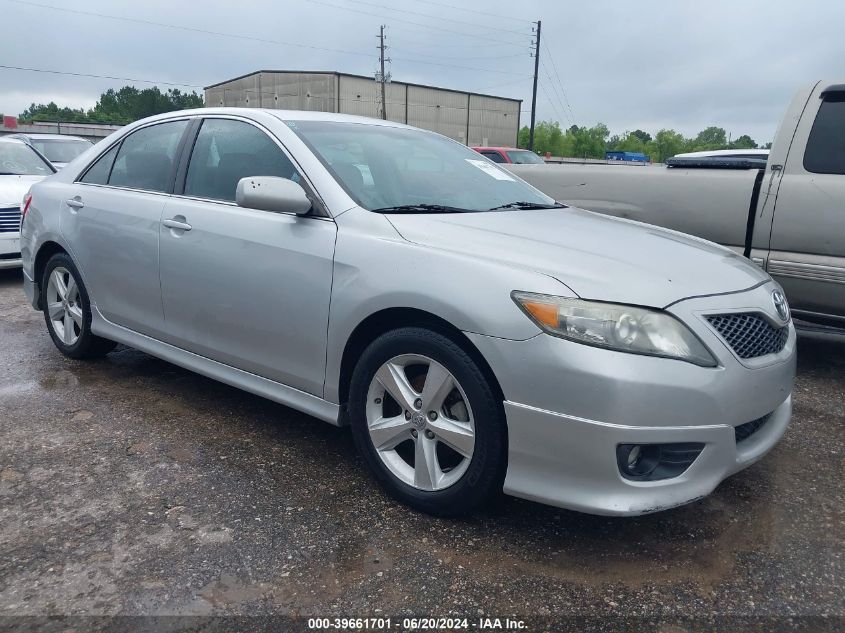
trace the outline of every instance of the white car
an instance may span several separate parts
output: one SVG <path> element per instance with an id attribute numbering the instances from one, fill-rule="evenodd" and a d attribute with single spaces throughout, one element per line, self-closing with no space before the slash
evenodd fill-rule
<path id="1" fill-rule="evenodd" d="M 20 133 L 9 136 L 24 142 L 33 147 L 46 158 L 57 170 L 62 168 L 93 145 L 90 141 L 78 136 L 38 133 Z"/>
<path id="2" fill-rule="evenodd" d="M 31 185 L 56 171 L 50 163 L 23 141 L 14 139 L 0 138 L 0 269 L 21 267 L 20 240 L 20 224 L 23 199 Z"/>

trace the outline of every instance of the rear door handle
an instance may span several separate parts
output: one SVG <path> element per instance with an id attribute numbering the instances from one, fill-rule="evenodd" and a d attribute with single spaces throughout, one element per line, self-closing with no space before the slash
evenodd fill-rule
<path id="1" fill-rule="evenodd" d="M 79 196 L 66 200 L 66 204 L 71 208 L 75 210 L 81 209 L 85 206 L 81 199 Z"/>
<path id="2" fill-rule="evenodd" d="M 193 228 L 191 225 L 185 222 L 179 221 L 175 219 L 165 219 L 162 223 L 165 227 L 176 230 L 189 231 Z"/>

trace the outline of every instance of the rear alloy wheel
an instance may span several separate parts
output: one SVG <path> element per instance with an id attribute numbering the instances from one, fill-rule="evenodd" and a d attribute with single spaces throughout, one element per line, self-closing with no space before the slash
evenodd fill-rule
<path id="1" fill-rule="evenodd" d="M 379 482 L 394 497 L 416 508 L 432 514 L 451 516 L 467 513 L 501 488 L 505 463 L 506 430 L 501 402 L 475 361 L 451 339 L 438 332 L 410 327 L 389 332 L 376 339 L 363 353 L 353 373 L 350 389 L 349 415 L 356 444 Z"/>
<path id="2" fill-rule="evenodd" d="M 70 257 L 64 253 L 57 253 L 47 263 L 41 283 L 43 291 L 42 305 L 48 330 L 55 345 L 66 356 L 77 359 L 100 357 L 112 350 L 116 344 L 91 333 L 91 323 L 92 317 L 88 294 L 77 269 Z"/>
<path id="3" fill-rule="evenodd" d="M 80 301 L 79 288 L 72 274 L 65 267 L 57 266 L 52 271 L 49 277 L 45 296 L 47 315 L 53 331 L 63 344 L 67 346 L 72 346 L 78 341 L 83 329 L 83 315 Z"/>

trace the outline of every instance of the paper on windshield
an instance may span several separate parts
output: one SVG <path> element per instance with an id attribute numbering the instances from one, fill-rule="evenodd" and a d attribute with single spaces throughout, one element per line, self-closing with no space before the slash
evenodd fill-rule
<path id="1" fill-rule="evenodd" d="M 514 178 L 512 177 L 506 172 L 483 160 L 464 159 L 469 163 L 486 173 L 490 176 L 498 180 L 509 181 L 514 181 Z"/>

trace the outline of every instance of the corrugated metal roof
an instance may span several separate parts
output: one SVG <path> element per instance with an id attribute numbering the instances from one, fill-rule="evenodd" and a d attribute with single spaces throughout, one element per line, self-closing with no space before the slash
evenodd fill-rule
<path id="1" fill-rule="evenodd" d="M 207 86 L 203 89 L 207 90 L 222 86 L 235 81 L 263 73 L 290 74 L 322 74 L 363 79 L 374 81 L 373 77 L 336 71 L 292 70 L 269 70 L 265 69 L 252 72 Z M 485 97 L 507 101 L 522 103 L 522 99 L 517 99 L 475 92 L 409 82 L 393 81 L 391 83 L 418 87 L 462 94 L 467 94 L 476 96 Z"/>

